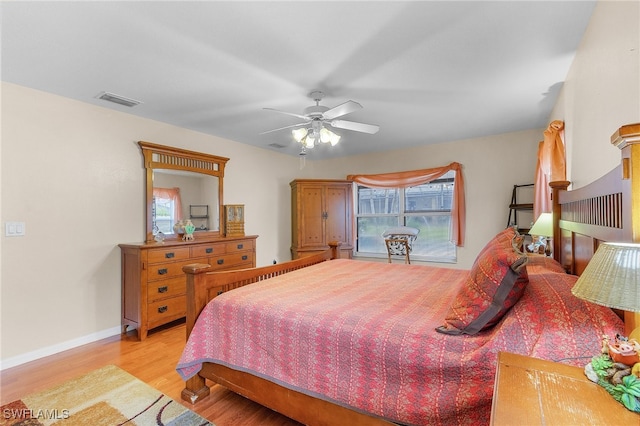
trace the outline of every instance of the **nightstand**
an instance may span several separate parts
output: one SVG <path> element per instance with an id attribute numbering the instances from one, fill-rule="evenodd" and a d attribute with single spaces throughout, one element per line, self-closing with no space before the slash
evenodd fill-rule
<path id="1" fill-rule="evenodd" d="M 491 425 L 563 425 L 640 425 L 640 415 L 627 410 L 624 406 L 613 399 L 603 388 L 587 379 L 582 368 L 505 352 L 499 352 L 498 361 L 492 406 Z"/>

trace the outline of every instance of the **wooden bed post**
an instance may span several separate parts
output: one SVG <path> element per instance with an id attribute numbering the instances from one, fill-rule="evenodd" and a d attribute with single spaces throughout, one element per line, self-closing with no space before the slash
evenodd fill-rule
<path id="1" fill-rule="evenodd" d="M 632 242 L 640 242 L 640 123 L 620 127 L 611 137 L 611 143 L 616 146 L 621 150 L 622 164 L 622 179 L 628 184 L 628 196 L 623 201 L 624 204 L 623 211 L 628 213 L 628 217 L 623 217 L 623 221 L 630 221 L 625 224 L 625 229 L 630 224 Z"/>
<path id="2" fill-rule="evenodd" d="M 625 222 L 625 228 L 630 230 L 630 241 L 636 243 L 640 243 L 640 123 L 634 123 L 620 127 L 611 137 L 611 143 L 616 146 L 621 150 L 622 162 L 622 176 L 625 186 L 625 193 L 627 196 L 623 198 L 623 211 L 625 216 L 621 219 Z M 629 312 L 625 311 L 624 315 L 625 329 L 625 334 L 629 334 L 631 331 L 640 326 L 640 313 Z"/>
<path id="3" fill-rule="evenodd" d="M 561 239 L 559 223 L 561 216 L 561 206 L 558 201 L 558 194 L 560 190 L 566 190 L 571 183 L 568 181 L 554 181 L 549 183 L 552 190 L 552 206 L 553 228 L 553 256 L 556 261 L 560 262 Z"/>
<path id="4" fill-rule="evenodd" d="M 339 248 L 341 244 L 341 242 L 337 241 L 332 241 L 328 243 L 330 247 L 331 253 L 331 257 L 332 259 L 336 259 L 340 258 L 340 252 Z"/>
<path id="5" fill-rule="evenodd" d="M 186 335 L 187 339 L 195 324 L 195 320 L 200 312 L 205 306 L 208 300 L 204 297 L 203 292 L 196 292 L 196 288 L 203 285 L 205 278 L 205 273 L 211 270 L 211 266 L 207 264 L 191 264 L 183 267 L 183 270 L 186 274 L 187 287 L 186 291 L 187 295 Z M 198 374 L 186 381 L 185 388 L 181 393 L 181 398 L 186 401 L 194 403 L 210 394 L 210 389 L 206 384 L 205 379 Z"/>

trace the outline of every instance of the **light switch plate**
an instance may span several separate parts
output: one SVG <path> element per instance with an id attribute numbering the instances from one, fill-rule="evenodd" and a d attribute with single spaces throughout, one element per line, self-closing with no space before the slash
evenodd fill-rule
<path id="1" fill-rule="evenodd" d="M 25 222 L 5 222 L 5 235 L 8 237 L 20 236 L 24 236 L 26 232 Z"/>

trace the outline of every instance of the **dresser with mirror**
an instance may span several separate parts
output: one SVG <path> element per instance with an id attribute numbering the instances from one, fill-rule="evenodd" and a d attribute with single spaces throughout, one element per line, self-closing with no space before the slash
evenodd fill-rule
<path id="1" fill-rule="evenodd" d="M 146 187 L 145 196 L 146 214 L 145 227 L 146 237 L 144 242 L 119 244 L 121 251 L 122 285 L 122 333 L 128 332 L 129 327 L 136 328 L 139 340 L 144 340 L 150 330 L 183 318 L 186 314 L 186 277 L 182 269 L 186 265 L 195 263 L 208 264 L 216 271 L 256 267 L 256 236 L 247 236 L 243 234 L 224 235 L 223 187 L 224 171 L 228 158 L 140 141 L 139 145 L 142 152 L 146 174 Z M 194 226 L 193 239 L 185 241 L 179 224 L 188 221 Z"/>

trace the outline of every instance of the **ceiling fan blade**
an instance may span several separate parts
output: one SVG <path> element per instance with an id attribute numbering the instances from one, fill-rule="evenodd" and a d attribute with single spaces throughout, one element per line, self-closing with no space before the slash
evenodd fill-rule
<path id="1" fill-rule="evenodd" d="M 263 132 L 260 133 L 260 135 L 266 134 L 282 130 L 292 128 L 303 125 L 307 124 L 305 123 L 297 123 L 299 124 L 295 124 L 279 128 Z"/>
<path id="2" fill-rule="evenodd" d="M 345 115 L 363 108 L 361 104 L 351 100 L 346 102 L 328 110 L 323 113 L 323 118 L 327 120 L 331 120 L 338 117 Z"/>
<path id="3" fill-rule="evenodd" d="M 304 115 L 303 115 L 292 113 L 287 112 L 271 108 L 264 108 L 262 109 L 276 112 L 288 115 L 309 121 L 311 120 L 310 118 Z"/>
<path id="4" fill-rule="evenodd" d="M 332 127 L 350 130 L 372 134 L 376 134 L 379 130 L 379 126 L 349 121 L 343 120 L 334 120 L 329 123 Z"/>

